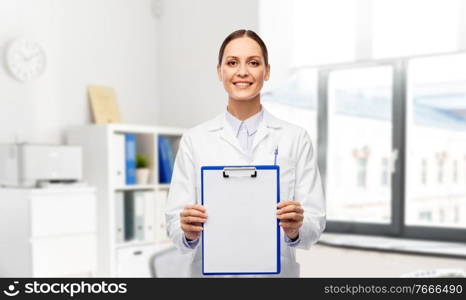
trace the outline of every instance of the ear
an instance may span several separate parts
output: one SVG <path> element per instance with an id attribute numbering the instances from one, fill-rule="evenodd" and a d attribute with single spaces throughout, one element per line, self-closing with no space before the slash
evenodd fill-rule
<path id="1" fill-rule="evenodd" d="M 219 81 L 223 81 L 222 75 L 221 73 L 221 69 L 220 65 L 217 65 L 217 74 Z"/>
<path id="2" fill-rule="evenodd" d="M 265 81 L 268 81 L 270 77 L 270 65 L 268 65 L 266 66 L 265 75 Z"/>

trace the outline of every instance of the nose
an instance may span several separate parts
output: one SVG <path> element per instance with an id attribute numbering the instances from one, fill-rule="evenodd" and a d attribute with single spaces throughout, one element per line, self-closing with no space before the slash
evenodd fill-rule
<path id="1" fill-rule="evenodd" d="M 247 64 L 243 63 L 244 64 L 240 64 L 238 69 L 237 74 L 240 77 L 244 77 L 248 76 L 248 73 Z"/>

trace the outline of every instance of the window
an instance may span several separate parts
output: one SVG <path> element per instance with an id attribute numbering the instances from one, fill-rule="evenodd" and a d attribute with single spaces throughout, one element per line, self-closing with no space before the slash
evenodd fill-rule
<path id="1" fill-rule="evenodd" d="M 459 161 L 455 160 L 453 162 L 453 175 L 452 173 L 453 179 L 453 183 L 455 183 L 455 185 L 458 181 L 458 162 Z"/>
<path id="2" fill-rule="evenodd" d="M 421 170 L 421 184 L 425 186 L 427 183 L 427 176 L 428 172 L 427 165 L 427 161 L 426 159 L 422 159 Z"/>
<path id="3" fill-rule="evenodd" d="M 357 172 L 356 176 L 357 180 L 357 186 L 361 188 L 366 188 L 367 186 L 367 164 L 369 153 L 368 149 L 369 148 L 365 147 L 361 151 L 355 150 L 353 153 L 354 158 L 355 156 L 356 162 L 356 168 Z"/>
<path id="4" fill-rule="evenodd" d="M 345 0 L 292 0 L 285 2 L 274 0 L 259 0 L 259 20 L 260 32 L 271 47 L 271 57 L 279 58 L 274 63 L 274 71 L 279 64 L 279 72 L 288 73 L 286 68 L 356 61 L 450 52 L 466 48 L 466 21 L 466 5 L 464 0 Z"/>
<path id="5" fill-rule="evenodd" d="M 264 92 L 261 96 L 262 103 L 267 110 L 274 115 L 291 123 L 293 123 L 306 129 L 310 135 L 314 148 L 317 149 L 317 74 L 317 70 L 313 69 L 302 69 L 296 71 L 286 82 L 276 87 Z"/>
<path id="6" fill-rule="evenodd" d="M 319 156 L 325 158 L 322 166 L 327 200 L 327 231 L 375 234 L 387 234 L 409 237 L 451 240 L 463 239 L 466 234 L 466 184 L 458 184 L 462 174 L 466 177 L 466 165 L 464 171 L 460 170 L 460 158 L 466 163 L 466 67 L 466 53 L 372 63 L 322 67 L 319 73 L 320 81 L 319 100 L 319 134 L 322 138 L 321 148 L 326 150 Z"/>
<path id="7" fill-rule="evenodd" d="M 437 163 L 437 181 L 439 185 L 443 184 L 444 180 L 444 171 L 446 156 L 446 152 L 439 152 L 441 153 L 437 153 L 435 156 Z"/>
<path id="8" fill-rule="evenodd" d="M 463 174 L 463 178 L 465 185 L 466 183 L 466 155 L 464 157 L 464 161 Z"/>
<path id="9" fill-rule="evenodd" d="M 463 174 L 463 178 L 465 185 L 466 183 L 466 155 L 464 157 L 464 161 Z"/>
<path id="10" fill-rule="evenodd" d="M 395 57 L 456 51 L 458 47 L 460 11 L 460 0 L 378 0 L 373 2 L 373 58 Z"/>
<path id="11" fill-rule="evenodd" d="M 457 223 L 460 221 L 460 208 L 459 206 L 455 206 L 454 209 L 454 222 Z"/>
<path id="12" fill-rule="evenodd" d="M 328 80 L 328 131 L 327 136 L 326 173 L 327 213 L 329 220 L 361 222 L 390 223 L 391 214 L 391 195 L 390 190 L 381 188 L 378 177 L 370 174 L 380 174 L 381 170 L 380 161 L 383 157 L 389 157 L 392 149 L 392 88 L 393 70 L 392 66 L 377 66 L 368 68 L 348 69 L 338 69 L 329 71 Z"/>
<path id="13" fill-rule="evenodd" d="M 460 0 L 366 0 L 293 0 L 284 4 L 278 0 L 260 1 L 260 28 L 270 49 L 273 74 L 262 99 L 265 106 L 277 116 L 306 128 L 315 142 L 319 139 L 319 161 L 327 202 L 327 230 L 332 231 L 449 240 L 464 240 L 466 233 L 466 84 L 466 53 L 442 54 L 466 49 L 466 1 Z"/>
<path id="14" fill-rule="evenodd" d="M 381 173 L 381 185 L 384 186 L 388 186 L 389 182 L 389 162 L 387 158 L 382 158 L 381 165 L 382 172 Z"/>
<path id="15" fill-rule="evenodd" d="M 293 39 L 293 48 L 292 57 L 294 66 L 308 65 L 312 65 L 345 61 L 351 61 L 355 59 L 356 17 L 356 0 L 327 0 L 323 1 L 309 0 L 296 0 L 291 2 L 293 7 L 293 29 L 292 33 Z"/>
<path id="16" fill-rule="evenodd" d="M 466 67 L 466 54 L 458 54 L 414 59 L 408 63 L 407 108 L 406 140 L 407 145 L 406 169 L 407 167 L 405 204 L 406 212 L 406 225 L 436 226 L 458 228 L 466 228 L 466 216 L 455 211 L 454 207 L 466 207 L 466 184 L 455 184 L 458 180 L 458 162 L 456 158 L 466 156 Z M 412 173 L 417 169 L 415 162 L 427 157 L 432 160 L 434 171 L 433 177 L 434 183 L 426 188 L 414 185 Z M 437 211 L 439 217 L 427 221 L 418 217 L 418 212 L 425 211 L 427 206 L 433 212 Z"/>
<path id="17" fill-rule="evenodd" d="M 445 221 L 446 216 L 445 215 L 445 210 L 441 208 L 439 210 L 439 223 L 444 223 Z"/>
<path id="18" fill-rule="evenodd" d="M 419 220 L 421 220 L 427 222 L 431 222 L 432 220 L 432 212 L 430 211 L 421 211 L 419 214 Z"/>

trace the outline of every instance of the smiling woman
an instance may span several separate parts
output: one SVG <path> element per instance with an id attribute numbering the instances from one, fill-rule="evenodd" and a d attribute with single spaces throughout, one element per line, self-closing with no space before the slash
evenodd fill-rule
<path id="1" fill-rule="evenodd" d="M 188 130 L 181 140 L 173 171 L 166 212 L 168 232 L 171 239 L 182 253 L 192 253 L 191 266 L 191 276 L 202 276 L 201 258 L 203 245 L 199 242 L 204 223 L 208 222 L 208 213 L 201 203 L 201 167 L 206 166 L 220 166 L 225 165 L 236 166 L 279 165 L 280 190 L 280 202 L 277 206 L 276 216 L 280 225 L 281 273 L 276 276 L 299 277 L 299 266 L 296 262 L 296 248 L 309 249 L 319 238 L 325 226 L 325 206 L 320 177 L 316 162 L 316 154 L 309 136 L 304 129 L 276 118 L 267 112 L 261 105 L 261 89 L 270 76 L 267 48 L 259 36 L 251 30 L 238 30 L 228 35 L 220 47 L 217 68 L 217 75 L 228 95 L 228 104 L 224 113 L 213 119 Z M 254 234 L 254 223 L 251 219 L 249 235 L 244 236 L 244 242 L 251 247 L 261 242 L 261 237 Z M 241 215 L 241 209 L 232 204 L 231 214 Z M 230 243 L 240 243 L 232 239 Z"/>
<path id="2" fill-rule="evenodd" d="M 260 102 L 260 92 L 263 86 L 264 82 L 268 80 L 270 75 L 270 66 L 268 63 L 268 54 L 266 46 L 259 36 L 252 31 L 248 30 L 238 30 L 229 35 L 225 40 L 220 48 L 217 70 L 219 80 L 223 82 L 224 87 L 229 96 L 228 107 L 228 111 L 234 115 L 238 115 L 239 119 L 249 116 L 260 111 L 261 107 Z M 241 115 L 244 111 L 247 115 Z"/>

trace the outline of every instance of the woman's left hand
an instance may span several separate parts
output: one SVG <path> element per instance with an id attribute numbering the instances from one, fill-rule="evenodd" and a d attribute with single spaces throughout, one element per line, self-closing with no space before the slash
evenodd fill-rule
<path id="1" fill-rule="evenodd" d="M 277 217 L 280 221 L 280 225 L 283 229 L 286 235 L 292 240 L 297 238 L 299 234 L 299 229 L 303 224 L 304 215 L 304 211 L 299 201 L 282 201 L 277 206 L 278 210 L 277 211 Z"/>

